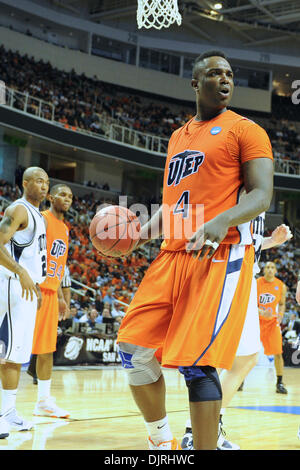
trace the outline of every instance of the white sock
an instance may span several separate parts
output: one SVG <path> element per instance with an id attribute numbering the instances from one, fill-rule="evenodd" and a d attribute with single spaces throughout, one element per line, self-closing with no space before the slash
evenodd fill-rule
<path id="1" fill-rule="evenodd" d="M 191 418 L 187 419 L 186 424 L 186 428 L 192 428 L 191 423 L 191 419 L 189 419 Z"/>
<path id="2" fill-rule="evenodd" d="M 45 400 L 45 399 L 50 397 L 51 379 L 47 380 L 42 380 L 38 379 L 38 401 Z"/>
<path id="3" fill-rule="evenodd" d="M 226 408 L 221 408 L 220 413 L 221 417 L 222 416 L 225 414 L 226 410 Z"/>
<path id="4" fill-rule="evenodd" d="M 2 389 L 2 393 L 1 414 L 2 415 L 7 411 L 12 408 L 15 408 L 16 406 L 16 401 L 17 389 L 13 390 L 8 390 Z"/>
<path id="5" fill-rule="evenodd" d="M 146 422 L 145 420 L 146 429 L 147 427 L 148 434 L 155 445 L 157 445 L 162 442 L 169 441 L 173 439 L 173 436 L 169 426 L 167 415 L 166 417 L 160 420 L 153 422 Z"/>

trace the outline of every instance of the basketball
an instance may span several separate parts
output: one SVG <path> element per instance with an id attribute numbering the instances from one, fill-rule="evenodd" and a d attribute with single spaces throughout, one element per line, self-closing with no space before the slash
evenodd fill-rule
<path id="1" fill-rule="evenodd" d="M 140 223 L 138 217 L 130 210 L 122 206 L 107 206 L 96 213 L 90 224 L 89 229 L 90 240 L 95 248 L 104 255 L 112 257 L 120 257 L 129 253 L 140 236 Z"/>

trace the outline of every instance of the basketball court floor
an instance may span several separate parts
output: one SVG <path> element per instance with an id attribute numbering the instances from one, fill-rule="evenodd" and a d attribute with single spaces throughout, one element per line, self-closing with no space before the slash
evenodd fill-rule
<path id="1" fill-rule="evenodd" d="M 77 367 L 69 368 L 56 367 L 53 373 L 52 395 L 56 397 L 58 405 L 70 411 L 70 418 L 66 420 L 42 417 L 33 417 L 32 413 L 37 395 L 37 386 L 32 384 L 32 379 L 23 369 L 17 400 L 17 408 L 18 412 L 35 423 L 35 429 L 27 432 L 12 432 L 8 438 L 0 441 L 0 450 L 147 450 L 147 437 L 142 419 L 133 401 L 127 385 L 127 379 L 124 371 L 120 368 Z M 284 368 L 284 382 L 288 390 L 288 395 L 275 394 L 275 372 L 272 364 L 256 366 L 246 378 L 243 392 L 237 392 L 224 417 L 224 426 L 228 439 L 239 444 L 242 450 L 300 450 L 300 441 L 297 436 L 298 429 L 300 425 L 300 368 Z M 179 440 L 183 436 L 188 411 L 187 392 L 183 378 L 177 370 L 163 369 L 167 386 L 167 409 L 172 431 Z"/>

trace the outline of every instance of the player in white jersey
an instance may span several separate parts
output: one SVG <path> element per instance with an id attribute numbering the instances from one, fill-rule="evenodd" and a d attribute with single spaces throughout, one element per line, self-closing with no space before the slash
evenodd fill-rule
<path id="1" fill-rule="evenodd" d="M 225 434 L 223 427 L 222 418 L 229 404 L 237 390 L 251 370 L 257 364 L 260 347 L 260 333 L 259 318 L 257 302 L 257 284 L 255 276 L 260 272 L 259 262 L 261 251 L 270 248 L 281 245 L 292 237 L 289 227 L 283 224 L 277 227 L 272 233 L 270 237 L 264 237 L 265 212 L 252 221 L 253 237 L 253 242 L 255 250 L 255 261 L 253 271 L 253 277 L 251 290 L 246 317 L 236 356 L 231 370 L 222 370 L 219 375 L 222 388 L 222 407 L 220 413 L 218 444 L 218 450 L 239 450 L 239 446 L 225 439 Z M 190 420 L 187 420 L 185 433 L 181 445 L 183 449 L 186 448 L 192 449 L 193 441 Z"/>
<path id="2" fill-rule="evenodd" d="M 1 364 L 0 368 L 2 387 L 2 392 L 0 426 L 0 438 L 8 437 L 10 429 L 21 430 L 29 430 L 33 425 L 17 415 L 16 408 L 16 396 L 20 377 L 21 365 L 29 361 L 31 352 L 36 313 L 41 300 L 39 285 L 46 277 L 47 258 L 46 239 L 46 230 L 44 219 L 39 210 L 40 203 L 45 199 L 49 188 L 49 181 L 47 173 L 43 169 L 36 167 L 31 167 L 24 171 L 23 180 L 24 196 L 12 203 L 6 210 L 0 224 L 0 288 L 1 292 L 0 303 L 0 342 Z"/>

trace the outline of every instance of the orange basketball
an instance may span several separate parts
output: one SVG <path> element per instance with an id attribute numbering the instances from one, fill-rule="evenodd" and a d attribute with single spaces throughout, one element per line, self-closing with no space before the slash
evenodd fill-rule
<path id="1" fill-rule="evenodd" d="M 96 213 L 89 226 L 89 233 L 91 241 L 94 247 L 104 255 L 114 257 L 119 257 L 128 254 L 136 242 L 140 237 L 140 223 L 138 217 L 130 210 L 122 206 L 107 206 Z"/>

